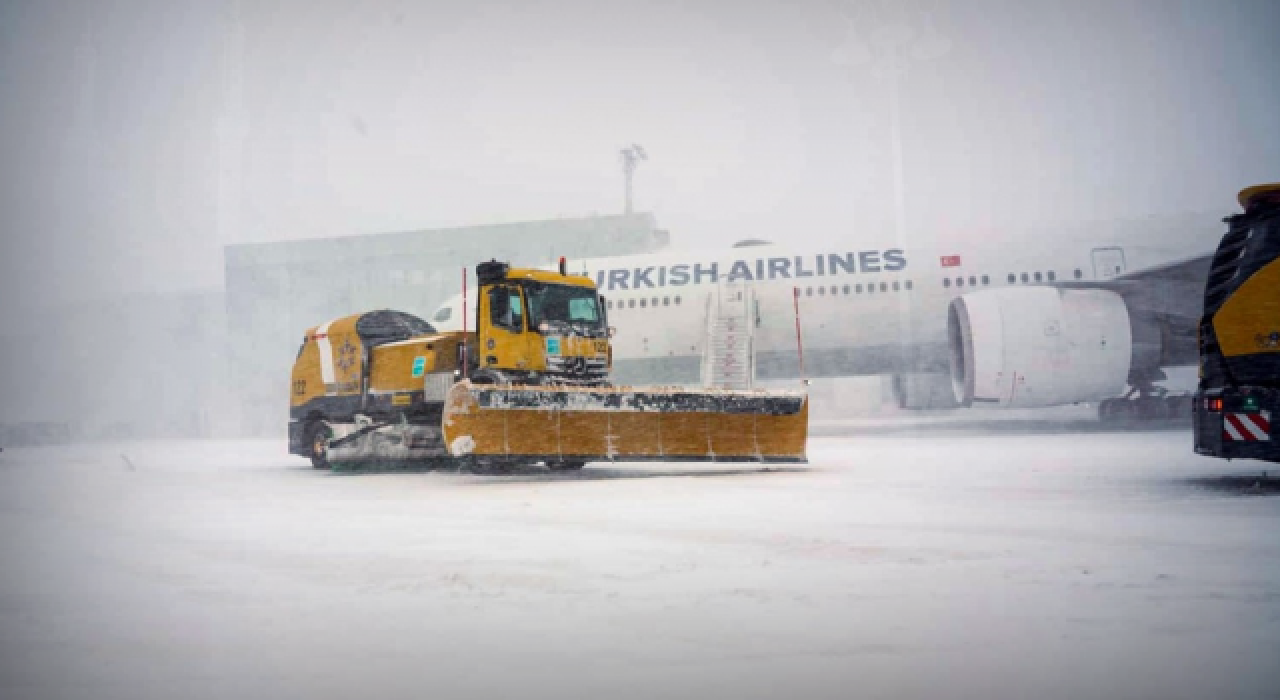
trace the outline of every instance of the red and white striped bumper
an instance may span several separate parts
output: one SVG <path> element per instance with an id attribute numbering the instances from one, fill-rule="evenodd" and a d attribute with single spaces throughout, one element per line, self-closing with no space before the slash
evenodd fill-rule
<path id="1" fill-rule="evenodd" d="M 1271 440 L 1271 416 L 1269 411 L 1262 411 L 1255 413 L 1223 413 L 1223 437 L 1224 441 L 1241 442 L 1259 442 Z"/>

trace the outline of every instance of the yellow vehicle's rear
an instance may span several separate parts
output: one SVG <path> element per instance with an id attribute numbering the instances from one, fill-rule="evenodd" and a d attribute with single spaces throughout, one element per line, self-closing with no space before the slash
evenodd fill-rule
<path id="1" fill-rule="evenodd" d="M 438 334 L 425 321 L 404 312 L 384 310 L 343 317 L 307 330 L 292 371 L 290 399 L 289 452 L 310 458 L 316 467 L 328 467 L 336 463 L 374 460 L 425 460 L 447 456 L 440 438 L 440 418 L 445 394 L 454 381 L 458 349 L 465 337 L 462 333 Z"/>
<path id="2" fill-rule="evenodd" d="M 1229 229 L 1215 254 L 1205 292 L 1204 312 L 1200 326 L 1200 381 L 1194 404 L 1195 450 L 1201 454 L 1231 459 L 1248 458 L 1280 462 L 1280 337 L 1280 183 L 1250 187 L 1240 193 L 1239 200 L 1244 212 L 1228 219 Z"/>

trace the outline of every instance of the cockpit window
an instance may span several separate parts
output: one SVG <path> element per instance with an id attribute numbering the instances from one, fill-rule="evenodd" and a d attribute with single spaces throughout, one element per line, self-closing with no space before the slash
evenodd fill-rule
<path id="1" fill-rule="evenodd" d="M 452 307 L 446 306 L 440 309 L 434 316 L 432 320 L 438 322 L 448 321 L 451 317 L 452 313 Z"/>

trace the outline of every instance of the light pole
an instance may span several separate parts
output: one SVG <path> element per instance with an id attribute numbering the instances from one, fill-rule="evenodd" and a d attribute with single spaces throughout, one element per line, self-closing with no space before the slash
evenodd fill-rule
<path id="1" fill-rule="evenodd" d="M 936 31 L 930 17 L 926 15 L 923 29 L 919 31 L 902 10 L 890 10 L 870 19 L 876 27 L 864 36 L 858 30 L 852 17 L 845 16 L 848 27 L 845 42 L 833 51 L 831 58 L 835 63 L 852 68 L 869 68 L 873 76 L 885 83 L 889 105 L 895 238 L 898 249 L 908 251 L 905 197 L 905 183 L 901 120 L 901 84 L 911 64 L 939 59 L 950 50 L 951 42 Z M 909 355 L 913 346 L 913 323 L 908 294 L 899 294 L 899 335 L 901 371 L 906 372 L 918 364 Z"/>
<path id="2" fill-rule="evenodd" d="M 243 73 L 244 33 L 240 0 L 232 0 L 226 5 L 221 48 L 219 110 L 215 117 L 218 175 L 217 180 L 216 225 L 220 243 L 224 245 L 240 241 L 241 230 L 243 161 L 246 115 L 244 100 L 244 77 Z"/>
<path id="3" fill-rule="evenodd" d="M 882 18 L 865 37 L 858 31 L 852 18 L 846 16 L 848 31 L 845 43 L 833 51 L 832 60 L 838 64 L 852 68 L 870 68 L 872 75 L 885 83 L 888 94 L 894 206 L 895 234 L 899 247 L 904 248 L 906 244 L 905 186 L 902 141 L 900 91 L 902 82 L 911 64 L 935 60 L 950 52 L 950 41 L 937 32 L 930 17 L 926 16 L 924 29 L 920 30 L 899 12 L 895 16 Z"/>
<path id="4" fill-rule="evenodd" d="M 644 149 L 638 144 L 634 144 L 621 150 L 620 155 L 624 173 L 625 189 L 625 214 L 629 215 L 633 213 L 633 175 L 640 161 L 647 160 L 647 155 Z"/>

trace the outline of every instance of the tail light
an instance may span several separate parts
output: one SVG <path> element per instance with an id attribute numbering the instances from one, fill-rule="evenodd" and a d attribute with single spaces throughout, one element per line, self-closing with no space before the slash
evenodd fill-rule
<path id="1" fill-rule="evenodd" d="M 1223 398 L 1205 398 L 1205 409 L 1210 412 L 1219 413 L 1223 410 Z"/>

